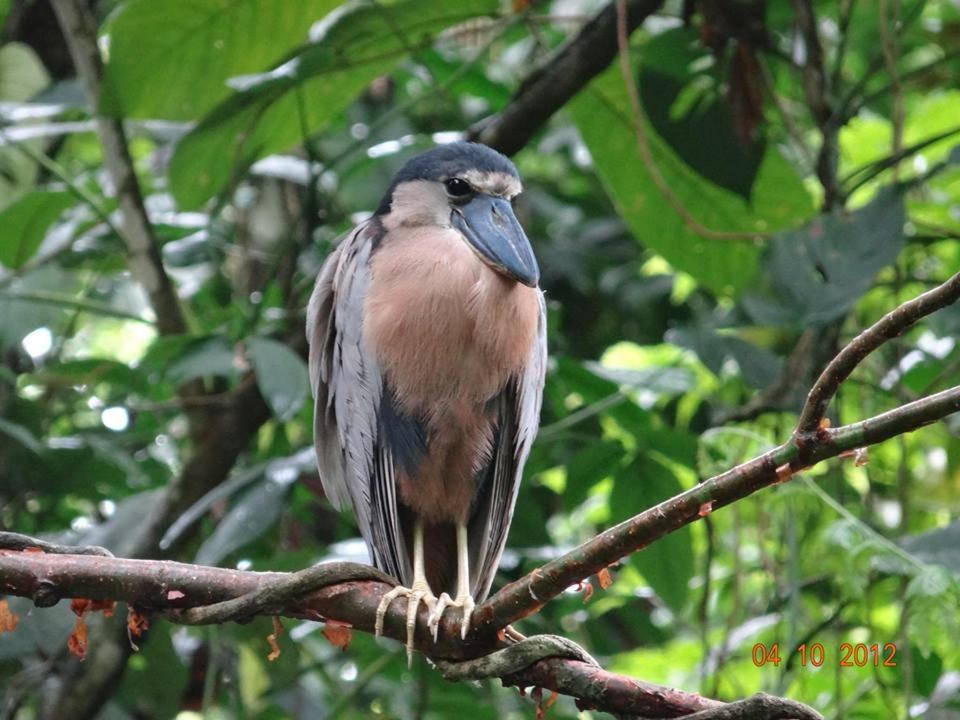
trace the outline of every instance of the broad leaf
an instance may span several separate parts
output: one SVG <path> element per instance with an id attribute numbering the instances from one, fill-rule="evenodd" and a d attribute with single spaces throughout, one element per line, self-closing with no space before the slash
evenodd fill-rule
<path id="1" fill-rule="evenodd" d="M 231 77 L 265 70 L 282 60 L 285 54 L 305 40 L 311 26 L 339 4 L 336 0 L 299 0 L 295 2 L 276 2 L 265 0 L 134 0 L 120 6 L 104 28 L 110 39 L 109 61 L 105 69 L 105 91 L 100 110 L 119 117 L 195 120 L 231 93 L 228 82 Z"/>
<path id="2" fill-rule="evenodd" d="M 195 208 L 228 186 L 232 178 L 262 156 L 286 149 L 325 126 L 348 106 L 375 78 L 391 71 L 411 49 L 429 45 L 439 31 L 477 15 L 494 12 L 499 5 L 493 0 L 465 0 L 454 7 L 441 3 L 424 4 L 413 0 L 404 0 L 383 6 L 370 2 L 358 3 L 327 19 L 316 33 L 319 37 L 281 66 L 259 77 L 241 79 L 233 84 L 242 89 L 218 105 L 205 119 L 178 144 L 169 170 L 173 193 L 180 208 Z"/>
<path id="3" fill-rule="evenodd" d="M 69 192 L 53 191 L 33 191 L 21 197 L 0 211 L 0 264 L 13 269 L 21 268 L 37 251 L 44 239 L 49 228 L 75 200 Z"/>
<path id="4" fill-rule="evenodd" d="M 677 28 L 655 36 L 644 44 L 638 81 L 641 98 L 650 122 L 655 130 L 684 162 L 708 181 L 731 190 L 748 202 L 766 149 L 766 144 L 763 138 L 745 145 L 738 136 L 735 128 L 734 111 L 727 97 L 719 91 L 723 78 L 712 72 L 695 71 L 710 59 L 710 52 L 691 28 Z M 705 153 L 704 138 L 710 138 L 710 150 Z"/>
<path id="5" fill-rule="evenodd" d="M 781 234 L 772 243 L 764 263 L 764 277 L 774 298 L 752 294 L 744 298 L 744 306 L 757 323 L 821 325 L 843 316 L 872 285 L 878 272 L 895 261 L 904 245 L 904 227 L 905 215 L 902 192 L 894 187 L 879 192 L 871 203 L 856 212 L 844 215 L 835 214 L 819 217 L 804 229 Z"/>
<path id="6" fill-rule="evenodd" d="M 310 392 L 307 367 L 303 360 L 286 345 L 267 338 L 254 338 L 249 343 L 249 355 L 256 374 L 259 389 L 276 417 L 282 421 L 290 420 L 301 408 Z"/>
<path id="7" fill-rule="evenodd" d="M 214 532 L 199 549 L 195 562 L 204 565 L 215 565 L 228 555 L 241 547 L 254 540 L 273 525 L 285 505 L 289 484 L 266 479 L 243 496 L 231 509 L 219 524 Z"/>
<path id="8" fill-rule="evenodd" d="M 593 158 L 597 172 L 635 237 L 678 269 L 687 272 L 715 292 L 732 294 L 750 285 L 755 280 L 761 248 L 750 241 L 717 240 L 699 236 L 669 204 L 655 182 L 639 148 L 630 103 L 619 67 L 616 63 L 570 103 L 573 118 Z M 684 209 L 700 224 L 715 231 L 768 232 L 793 226 L 809 217 L 813 207 L 799 177 L 775 147 L 768 147 L 759 168 L 749 203 L 732 191 L 711 183 L 682 160 L 649 124 L 645 128 L 656 169 Z"/>
<path id="9" fill-rule="evenodd" d="M 683 610 L 689 593 L 688 584 L 694 572 L 694 562 L 691 531 L 689 525 L 672 532 L 656 542 L 632 555 L 629 560 L 643 575 L 649 584 L 672 610 L 679 612 Z M 617 473 L 613 490 L 610 497 L 611 522 L 620 522 L 657 504 L 682 491 L 683 487 L 671 471 L 665 466 L 651 458 L 640 456 L 637 460 Z"/>

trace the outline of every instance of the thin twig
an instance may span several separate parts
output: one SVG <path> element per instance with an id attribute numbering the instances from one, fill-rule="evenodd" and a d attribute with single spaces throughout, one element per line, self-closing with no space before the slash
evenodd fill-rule
<path id="1" fill-rule="evenodd" d="M 164 269 L 158 243 L 148 217 L 128 146 L 124 129 L 120 120 L 97 115 L 97 128 L 103 147 L 105 161 L 113 183 L 123 219 L 122 237 L 127 247 L 130 267 L 134 276 L 146 291 L 155 314 L 159 333 L 166 335 L 187 332 L 187 324 L 172 282 Z M 95 114 L 101 98 L 103 70 L 97 43 L 96 24 L 86 4 L 79 0 L 54 0 L 53 7 L 61 26 L 78 74 L 83 83 Z"/>
<path id="2" fill-rule="evenodd" d="M 864 358 L 885 342 L 903 333 L 920 319 L 957 301 L 960 296 L 960 272 L 939 286 L 896 308 L 851 341 L 841 351 L 826 367 L 809 393 L 796 428 L 795 438 L 817 432 L 831 400 L 842 382 L 848 377 Z"/>
<path id="3" fill-rule="evenodd" d="M 893 0 L 893 12 L 891 18 L 890 7 L 890 0 L 880 0 L 879 7 L 880 21 L 879 19 L 882 50 L 885 65 L 889 76 L 892 95 L 892 153 L 894 157 L 899 157 L 902 149 L 905 114 L 902 89 L 897 64 L 899 53 L 899 34 L 896 27 L 900 13 L 900 0 Z M 892 168 L 892 175 L 895 182 L 899 179 L 899 163 L 895 163 Z"/>
<path id="4" fill-rule="evenodd" d="M 154 321 L 143 317 L 135 313 L 125 311 L 106 304 L 87 299 L 74 297 L 57 293 L 39 290 L 27 291 L 23 289 L 9 292 L 0 292 L 0 298 L 10 301 L 54 305 L 102 316 L 132 321 L 152 326 L 157 325 Z"/>
<path id="5" fill-rule="evenodd" d="M 113 557 L 112 553 L 103 547 L 95 546 L 73 546 L 49 542 L 35 537 L 13 532 L 1 531 L 0 536 L 0 549 L 18 551 L 38 550 L 47 553 L 60 554 L 89 555 L 105 557 Z"/>

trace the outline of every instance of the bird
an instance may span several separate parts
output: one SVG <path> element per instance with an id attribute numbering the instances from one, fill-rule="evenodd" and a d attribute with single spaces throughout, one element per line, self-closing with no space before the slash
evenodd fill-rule
<path id="1" fill-rule="evenodd" d="M 460 608 L 460 637 L 467 639 L 475 606 L 487 597 L 503 553 L 524 467 L 538 429 L 547 361 L 546 310 L 535 253 L 511 206 L 523 187 L 513 161 L 484 144 L 456 142 L 436 146 L 408 160 L 393 179 L 375 213 L 348 233 L 324 260 L 307 307 L 308 368 L 314 399 L 314 438 L 320 479 L 326 495 L 337 509 L 351 508 L 374 565 L 399 582 L 383 596 L 376 613 L 375 634 L 382 635 L 385 612 L 396 598 L 406 598 L 407 664 L 412 661 L 417 612 L 422 603 L 428 608 L 428 629 L 436 643 L 440 620 L 448 607 Z"/>

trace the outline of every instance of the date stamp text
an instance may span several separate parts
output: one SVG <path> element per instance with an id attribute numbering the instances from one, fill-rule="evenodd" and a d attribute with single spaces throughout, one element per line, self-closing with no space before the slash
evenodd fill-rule
<path id="1" fill-rule="evenodd" d="M 800 667 L 812 667 L 817 668 L 835 664 L 841 667 L 897 667 L 897 646 L 893 643 L 841 643 L 838 648 L 829 650 L 820 642 L 798 645 L 795 650 L 796 660 Z M 761 667 L 769 664 L 778 667 L 788 657 L 781 653 L 780 643 L 756 643 L 752 649 L 752 660 L 755 666 Z"/>

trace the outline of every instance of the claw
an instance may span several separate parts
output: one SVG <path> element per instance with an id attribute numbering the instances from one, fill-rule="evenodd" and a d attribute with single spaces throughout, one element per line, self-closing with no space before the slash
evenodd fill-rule
<path id="1" fill-rule="evenodd" d="M 407 598 L 406 624 L 407 637 L 406 648 L 408 667 L 412 667 L 417 613 L 421 602 L 426 605 L 432 617 L 437 604 L 437 599 L 429 589 L 415 583 L 413 588 L 397 586 L 383 596 L 377 609 L 375 623 L 375 635 L 380 637 L 383 633 L 383 626 L 386 613 L 393 600 L 401 596 Z"/>
<path id="2" fill-rule="evenodd" d="M 444 611 L 448 607 L 458 607 L 462 609 L 461 622 L 461 638 L 465 640 L 470 629 L 472 614 L 476 605 L 474 599 L 469 595 L 458 596 L 454 601 L 447 592 L 442 593 L 428 619 L 428 627 L 431 632 L 433 640 L 437 641 L 440 622 Z"/>

